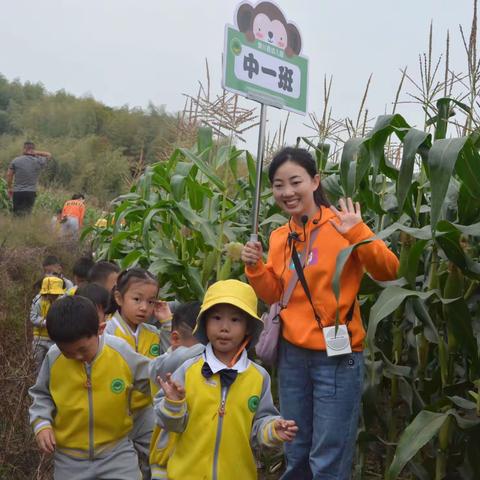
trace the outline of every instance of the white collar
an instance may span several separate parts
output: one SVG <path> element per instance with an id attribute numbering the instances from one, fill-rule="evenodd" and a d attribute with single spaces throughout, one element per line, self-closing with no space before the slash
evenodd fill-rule
<path id="1" fill-rule="evenodd" d="M 209 365 L 212 372 L 214 374 L 223 369 L 230 368 L 240 373 L 246 370 L 250 363 L 246 350 L 244 349 L 241 354 L 237 362 L 231 367 L 229 367 L 219 360 L 215 355 L 212 347 L 210 343 L 208 343 L 205 350 L 204 355 L 205 359 Z"/>
<path id="2" fill-rule="evenodd" d="M 137 328 L 134 332 L 133 330 L 123 318 L 121 315 L 121 313 L 117 310 L 111 319 L 115 319 L 117 324 L 123 332 L 123 333 L 127 334 L 128 333 L 136 339 L 138 340 L 139 332 L 140 328 L 143 328 L 141 324 L 137 325 Z M 127 331 L 124 331 L 126 327 Z"/>

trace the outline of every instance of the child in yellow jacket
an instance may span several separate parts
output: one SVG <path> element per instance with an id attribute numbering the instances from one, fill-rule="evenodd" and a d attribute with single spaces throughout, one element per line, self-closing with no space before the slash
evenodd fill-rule
<path id="1" fill-rule="evenodd" d="M 46 316 L 52 304 L 61 296 L 65 294 L 64 284 L 64 280 L 56 276 L 47 276 L 42 279 L 40 293 L 33 298 L 30 314 L 30 320 L 33 325 L 33 344 L 32 344 L 36 367 L 38 372 L 49 349 L 54 343 L 50 338 L 46 326 Z"/>
<path id="2" fill-rule="evenodd" d="M 149 359 L 156 358 L 162 353 L 160 343 L 160 331 L 154 326 L 147 323 L 152 316 L 160 320 L 166 314 L 172 315 L 164 310 L 169 309 L 165 302 L 157 301 L 159 287 L 157 279 L 149 272 L 140 268 L 131 268 L 120 273 L 114 291 L 114 297 L 117 307 L 117 311 L 107 323 L 106 332 L 121 338 L 127 342 L 133 350 Z M 134 426 L 131 433 L 131 437 L 139 454 L 144 455 L 146 468 L 150 445 L 151 436 L 154 424 L 154 420 L 151 394 L 146 395 L 136 392 L 132 396 L 132 406 L 134 418 Z"/>
<path id="3" fill-rule="evenodd" d="M 174 450 L 167 464 L 167 476 L 169 480 L 192 480 L 200 478 L 239 480 L 257 479 L 256 467 L 251 444 L 276 445 L 294 439 L 297 429 L 294 421 L 281 419 L 273 403 L 270 388 L 270 377 L 264 369 L 248 359 L 246 348 L 256 342 L 263 325 L 257 314 L 257 298 L 251 286 L 236 280 L 228 280 L 215 283 L 207 291 L 197 321 L 195 334 L 199 340 L 207 344 L 204 353 L 184 363 L 173 375 L 167 374 L 165 379 L 158 379 L 162 389 L 155 398 L 155 411 L 158 423 L 168 431 L 179 433 Z"/>
<path id="4" fill-rule="evenodd" d="M 54 453 L 55 480 L 69 480 L 75 478 L 114 478 L 118 480 L 140 480 L 140 473 L 136 452 L 128 435 L 132 428 L 132 417 L 129 406 L 131 390 L 149 391 L 148 360 L 132 351 L 122 340 L 102 333 L 106 324 L 100 324 L 96 308 L 89 299 L 79 296 L 65 296 L 53 304 L 47 315 L 47 329 L 51 339 L 57 344 L 47 353 L 35 385 L 28 391 L 33 400 L 30 410 L 30 419 L 39 448 L 45 453 Z"/>

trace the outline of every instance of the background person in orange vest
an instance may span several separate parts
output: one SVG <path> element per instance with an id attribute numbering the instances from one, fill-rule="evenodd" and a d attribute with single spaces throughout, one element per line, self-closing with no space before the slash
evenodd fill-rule
<path id="1" fill-rule="evenodd" d="M 83 225 L 83 221 L 85 213 L 85 198 L 83 194 L 74 194 L 71 199 L 65 202 L 62 211 L 62 236 L 67 237 L 76 238 L 80 229 Z"/>

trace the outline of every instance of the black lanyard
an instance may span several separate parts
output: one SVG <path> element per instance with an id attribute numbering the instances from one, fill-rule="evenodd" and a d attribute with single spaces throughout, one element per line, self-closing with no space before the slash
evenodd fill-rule
<path id="1" fill-rule="evenodd" d="M 294 242 L 292 248 L 292 260 L 299 280 L 312 307 L 314 314 L 316 320 L 321 330 L 323 329 L 323 325 L 320 317 L 317 312 L 313 303 L 310 291 L 304 275 L 303 269 Z M 355 302 L 355 298 L 346 316 L 346 324 L 348 330 L 348 324 L 349 324 L 353 317 Z M 305 261 L 305 266 L 308 262 L 308 256 Z"/>
<path id="2" fill-rule="evenodd" d="M 312 307 L 316 321 L 317 321 L 321 330 L 323 329 L 323 325 L 321 319 L 317 313 L 312 301 L 311 294 L 307 283 L 304 275 L 303 268 L 300 261 L 297 250 L 296 251 L 295 243 L 293 243 L 292 248 L 292 260 L 299 280 Z M 308 257 L 306 257 L 305 263 L 308 264 Z"/>

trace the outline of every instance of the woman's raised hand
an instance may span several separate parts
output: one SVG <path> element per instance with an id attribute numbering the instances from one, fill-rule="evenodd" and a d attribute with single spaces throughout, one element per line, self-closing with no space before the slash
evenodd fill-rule
<path id="1" fill-rule="evenodd" d="M 360 205 L 358 202 L 353 203 L 352 199 L 349 196 L 346 200 L 342 198 L 339 201 L 340 211 L 333 205 L 329 208 L 335 213 L 337 220 L 329 220 L 329 221 L 339 233 L 344 234 L 354 226 L 362 221 Z"/>
<path id="2" fill-rule="evenodd" d="M 260 242 L 256 242 L 249 241 L 245 245 L 242 251 L 241 256 L 242 261 L 247 265 L 251 265 L 251 266 L 255 265 L 258 261 L 262 259 L 263 251 L 262 246 Z"/>

